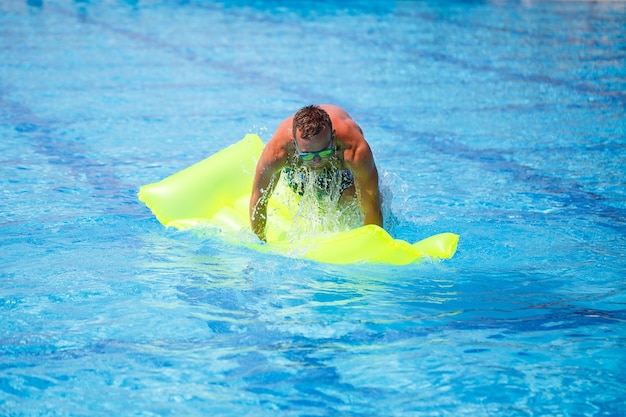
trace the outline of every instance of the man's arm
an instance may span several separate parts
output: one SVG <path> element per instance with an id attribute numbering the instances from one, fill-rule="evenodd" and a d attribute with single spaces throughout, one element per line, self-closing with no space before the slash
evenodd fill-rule
<path id="1" fill-rule="evenodd" d="M 364 224 L 374 224 L 383 227 L 383 218 L 381 206 L 381 198 L 379 188 L 379 180 L 378 173 L 371 150 L 365 142 L 356 152 L 355 159 L 351 167 L 354 175 L 356 192 L 360 207 L 364 217 Z"/>
<path id="2" fill-rule="evenodd" d="M 257 169 L 253 183 L 249 208 L 250 222 L 252 231 L 258 236 L 261 241 L 266 241 L 266 235 L 265 235 L 267 216 L 267 205 L 276 185 L 280 172 L 273 172 L 273 170 L 263 164 L 262 165 L 263 157 L 257 165 Z"/>
<path id="3" fill-rule="evenodd" d="M 383 221 L 378 173 L 370 146 L 365 139 L 361 127 L 342 109 L 333 105 L 323 105 L 322 107 L 333 117 L 333 127 L 340 138 L 348 145 L 343 154 L 346 165 L 354 175 L 355 189 L 360 208 L 364 216 L 364 224 L 375 224 L 382 227 Z"/>
<path id="4" fill-rule="evenodd" d="M 274 190 L 288 156 L 286 145 L 289 141 L 291 118 L 288 118 L 281 123 L 277 129 L 273 137 L 265 147 L 257 164 L 251 192 L 251 197 L 249 207 L 250 223 L 252 231 L 263 241 L 266 241 L 267 204 Z"/>

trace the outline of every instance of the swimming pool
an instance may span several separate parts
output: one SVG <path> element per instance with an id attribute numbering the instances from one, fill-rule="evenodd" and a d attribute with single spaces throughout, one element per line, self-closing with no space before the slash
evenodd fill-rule
<path id="1" fill-rule="evenodd" d="M 227 415 L 238 416 L 621 415 L 624 409 L 625 312 L 625 82 L 626 4 L 617 2 L 478 1 L 464 2 L 342 2 L 62 1 L 0 2 L 0 182 L 3 197 L 0 201 L 0 415 Z M 375 153 L 384 188 L 392 190 L 390 232 L 410 241 L 448 230 L 461 235 L 457 255 L 448 261 L 403 267 L 333 266 L 262 254 L 226 243 L 217 236 L 201 236 L 163 228 L 136 197 L 139 186 L 159 180 L 254 132 L 267 141 L 278 122 L 305 104 L 329 102 L 343 106 L 359 122 Z"/>

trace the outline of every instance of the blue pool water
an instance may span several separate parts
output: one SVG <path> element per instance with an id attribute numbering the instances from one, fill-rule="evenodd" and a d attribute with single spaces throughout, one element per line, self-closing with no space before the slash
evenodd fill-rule
<path id="1" fill-rule="evenodd" d="M 626 3 L 605 1 L 389 1 L 303 2 L 253 1 L 9 0 L 0 3 L 0 415 L 6 416 L 609 416 L 625 414 L 626 350 L 626 131 Z M 218 236 L 201 236 L 163 228 L 136 196 L 139 186 L 159 180 L 254 132 L 267 141 L 279 122 L 305 104 L 330 102 L 343 106 L 360 124 L 373 149 L 385 188 L 393 191 L 388 227 L 393 236 L 412 241 L 447 230 L 461 235 L 457 254 L 450 260 L 404 267 L 334 266 L 259 253 L 223 242 Z"/>

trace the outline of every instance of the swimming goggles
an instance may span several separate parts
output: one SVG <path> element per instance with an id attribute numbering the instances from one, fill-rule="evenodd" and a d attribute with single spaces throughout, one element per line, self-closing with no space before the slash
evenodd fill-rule
<path id="1" fill-rule="evenodd" d="M 298 155 L 302 161 L 307 162 L 313 161 L 317 157 L 322 159 L 326 159 L 333 155 L 334 149 L 333 139 L 331 136 L 331 142 L 329 147 L 325 149 L 315 152 L 302 152 L 299 148 L 296 140 L 294 139 L 296 150 Z"/>

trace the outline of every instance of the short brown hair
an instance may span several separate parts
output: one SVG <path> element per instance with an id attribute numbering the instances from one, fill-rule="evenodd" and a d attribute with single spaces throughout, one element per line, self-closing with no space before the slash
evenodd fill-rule
<path id="1" fill-rule="evenodd" d="M 332 123 L 330 117 L 327 112 L 318 106 L 314 105 L 310 105 L 302 108 L 295 114 L 293 118 L 292 131 L 295 139 L 296 131 L 300 129 L 301 137 L 303 140 L 319 134 L 327 125 L 332 132 Z"/>

